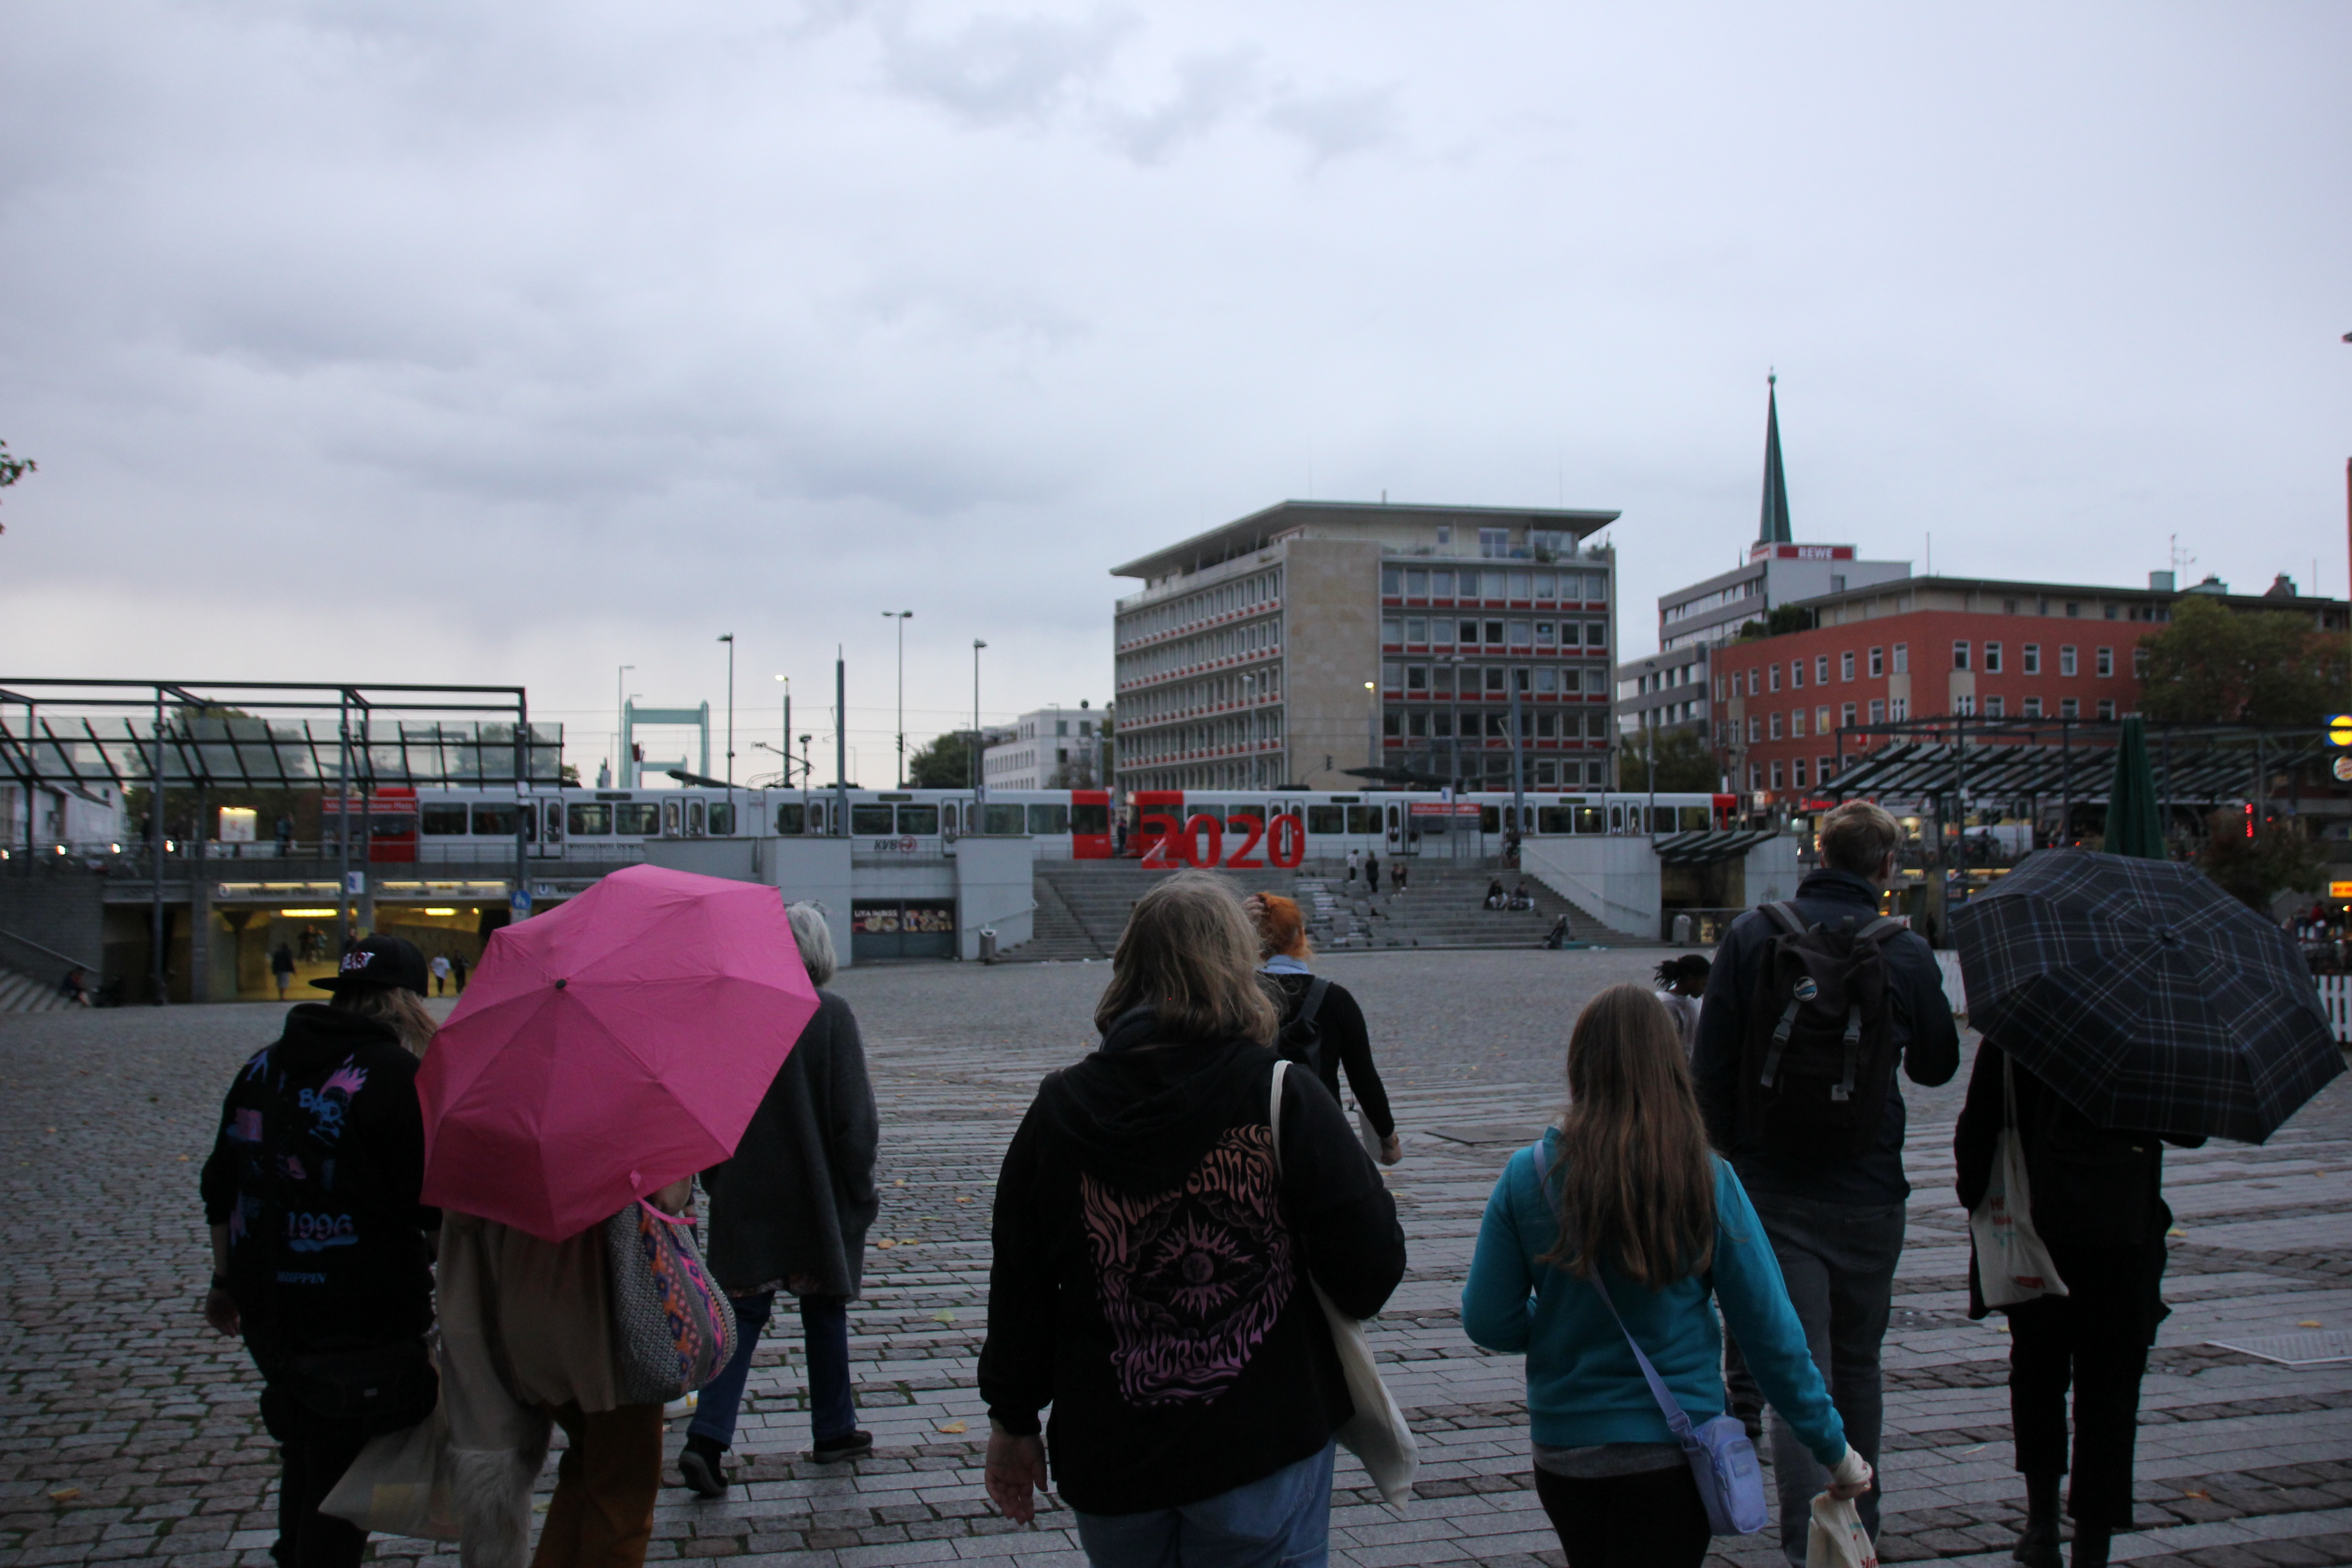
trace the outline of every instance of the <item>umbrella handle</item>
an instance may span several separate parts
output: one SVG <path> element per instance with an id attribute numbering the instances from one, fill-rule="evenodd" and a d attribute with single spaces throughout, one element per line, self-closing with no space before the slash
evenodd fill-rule
<path id="1" fill-rule="evenodd" d="M 646 1213 L 665 1223 L 673 1226 L 688 1225 L 691 1223 L 690 1217 L 683 1215 L 673 1216 L 661 1210 L 645 1198 L 639 1197 L 635 1201 Z"/>

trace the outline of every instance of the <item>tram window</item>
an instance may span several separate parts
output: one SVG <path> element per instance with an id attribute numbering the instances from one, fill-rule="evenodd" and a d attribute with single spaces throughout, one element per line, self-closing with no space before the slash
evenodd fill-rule
<path id="1" fill-rule="evenodd" d="M 1376 806 L 1350 805 L 1346 808 L 1348 819 L 1347 832 L 1358 835 L 1370 835 L 1381 832 L 1380 809 Z"/>
<path id="2" fill-rule="evenodd" d="M 1233 805 L 1225 807 L 1225 817 L 1227 821 L 1238 818 L 1246 819 L 1263 824 L 1265 819 L 1265 808 L 1257 805 Z"/>
<path id="3" fill-rule="evenodd" d="M 1711 808 L 1706 806 L 1683 806 L 1676 809 L 1681 831 L 1707 831 L 1713 826 Z"/>
<path id="4" fill-rule="evenodd" d="M 717 836 L 732 836 L 735 831 L 736 805 L 730 802 L 714 802 L 709 805 L 709 828 L 710 833 Z"/>
<path id="5" fill-rule="evenodd" d="M 1109 832 L 1109 808 L 1107 803 L 1076 803 L 1070 808 L 1071 831 L 1076 834 L 1104 835 Z"/>
<path id="6" fill-rule="evenodd" d="M 795 802 L 782 805 L 777 808 L 776 831 L 779 835 L 799 836 L 806 831 L 806 809 L 803 804 Z"/>
<path id="7" fill-rule="evenodd" d="M 1622 831 L 1624 826 L 1624 808 L 1621 805 L 1611 805 L 1610 810 L 1610 817 L 1611 832 Z"/>
<path id="8" fill-rule="evenodd" d="M 687 834 L 690 837 L 698 837 L 703 835 L 705 828 L 705 803 L 698 798 L 686 802 L 687 818 Z"/>
<path id="9" fill-rule="evenodd" d="M 1575 808 L 1564 806 L 1542 806 L 1537 808 L 1538 832 L 1544 835 L 1565 835 L 1573 833 Z"/>
<path id="10" fill-rule="evenodd" d="M 902 836 L 931 837 L 940 833 L 940 812 L 937 805 L 907 805 L 897 806 L 897 830 Z"/>
<path id="11" fill-rule="evenodd" d="M 621 803 L 615 806 L 615 831 L 619 834 L 642 837 L 659 836 L 659 807 L 657 803 L 641 802 L 637 803 Z"/>
<path id="12" fill-rule="evenodd" d="M 896 833 L 894 808 L 887 805 L 852 804 L 850 810 L 853 836 L 889 837 Z"/>
<path id="13" fill-rule="evenodd" d="M 1029 834 L 1038 836 L 1062 836 L 1070 832 L 1069 810 L 1066 805 L 1033 804 L 1026 806 L 1027 826 Z"/>
<path id="14" fill-rule="evenodd" d="M 1306 814 L 1307 832 L 1325 836 L 1345 832 L 1344 816 L 1345 808 L 1338 805 L 1308 805 Z"/>
<path id="15" fill-rule="evenodd" d="M 422 832 L 429 836 L 465 835 L 468 829 L 467 808 L 465 805 L 424 805 L 421 812 Z"/>
<path id="16" fill-rule="evenodd" d="M 1019 805 L 991 804 L 986 805 L 984 812 L 985 832 L 991 835 L 1021 836 L 1027 832 L 1024 807 Z"/>
<path id="17" fill-rule="evenodd" d="M 513 805 L 477 805 L 472 807 L 472 833 L 477 836 L 515 837 L 518 827 L 518 807 Z"/>
<path id="18" fill-rule="evenodd" d="M 571 805 L 568 808 L 568 825 L 570 833 L 574 837 L 593 836 L 609 836 L 612 831 L 612 807 L 605 803 Z"/>
<path id="19" fill-rule="evenodd" d="M 682 835 L 683 827 L 681 804 L 675 800 L 663 802 L 666 836 L 676 837 Z"/>
<path id="20" fill-rule="evenodd" d="M 1481 831 L 1486 833 L 1497 833 L 1501 831 L 1501 818 L 1499 807 L 1493 805 L 1482 805 L 1480 809 L 1480 818 Z"/>
<path id="21" fill-rule="evenodd" d="M 1587 805 L 1576 808 L 1575 833 L 1586 835 L 1598 835 L 1604 831 L 1603 814 L 1600 808 Z"/>

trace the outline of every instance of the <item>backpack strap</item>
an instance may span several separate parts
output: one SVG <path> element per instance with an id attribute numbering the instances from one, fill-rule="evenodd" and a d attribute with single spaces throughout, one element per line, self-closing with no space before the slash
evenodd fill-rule
<path id="1" fill-rule="evenodd" d="M 1803 936 L 1811 929 L 1791 900 L 1775 900 L 1759 906 L 1759 910 L 1779 922 L 1791 935 Z"/>
<path id="2" fill-rule="evenodd" d="M 1290 1021 L 1294 1025 L 1311 1026 L 1332 982 L 1327 977 L 1317 976 L 1310 983 L 1297 1011 Z"/>
<path id="3" fill-rule="evenodd" d="M 1907 928 L 1904 921 L 1895 917 L 1881 915 L 1862 927 L 1855 932 L 1854 939 L 1857 942 L 1866 942 L 1875 943 L 1882 943 Z"/>

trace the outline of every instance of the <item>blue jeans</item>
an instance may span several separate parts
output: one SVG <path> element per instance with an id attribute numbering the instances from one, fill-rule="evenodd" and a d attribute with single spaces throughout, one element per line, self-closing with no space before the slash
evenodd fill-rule
<path id="1" fill-rule="evenodd" d="M 808 1372 L 809 1402 L 814 1441 L 820 1445 L 843 1438 L 856 1427 L 848 1366 L 846 1300 L 811 1296 L 798 1299 Z M 731 1299 L 739 1331 L 735 1353 L 725 1369 L 702 1391 L 688 1434 L 707 1437 L 723 1448 L 730 1447 L 754 1351 L 772 1316 L 773 1292 Z"/>
<path id="2" fill-rule="evenodd" d="M 1328 1562 L 1328 1542 L 1335 1446 L 1328 1443 L 1320 1451 L 1262 1479 L 1183 1507 L 1122 1515 L 1075 1513 L 1079 1541 L 1094 1568 L 1323 1568 Z"/>

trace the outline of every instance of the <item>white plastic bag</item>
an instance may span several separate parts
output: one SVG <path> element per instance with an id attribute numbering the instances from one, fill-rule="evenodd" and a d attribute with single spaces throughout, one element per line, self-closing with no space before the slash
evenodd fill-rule
<path id="1" fill-rule="evenodd" d="M 1825 1490 L 1811 1500 L 1806 1568 L 1877 1568 L 1879 1559 L 1853 1500 L 1832 1500 Z"/>
<path id="2" fill-rule="evenodd" d="M 320 1511 L 347 1521 L 371 1532 L 454 1542 L 460 1538 L 460 1524 L 453 1494 L 448 1429 L 442 1406 L 437 1405 L 432 1415 L 418 1426 L 371 1438 L 348 1470 L 320 1506 Z"/>
<path id="3" fill-rule="evenodd" d="M 1988 1309 L 2011 1305 L 2044 1295 L 2063 1296 L 2068 1292 L 2032 1221 L 2030 1187 L 2021 1141 L 2015 1125 L 2011 1068 L 2004 1058 L 2004 1121 L 1986 1192 L 1969 1215 L 1981 1296 Z"/>

